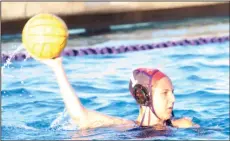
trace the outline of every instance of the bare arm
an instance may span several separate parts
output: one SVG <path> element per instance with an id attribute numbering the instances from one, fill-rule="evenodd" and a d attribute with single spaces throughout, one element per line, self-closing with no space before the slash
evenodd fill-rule
<path id="1" fill-rule="evenodd" d="M 105 115 L 96 111 L 86 109 L 82 104 L 79 99 L 74 90 L 69 82 L 63 67 L 62 64 L 62 58 L 58 58 L 50 60 L 42 61 L 45 64 L 51 67 L 56 77 L 58 84 L 60 88 L 61 95 L 66 106 L 67 110 L 71 117 L 79 127 L 79 128 L 83 129 L 88 128 L 94 128 L 98 127 L 115 125 L 124 124 L 129 124 L 133 123 L 133 121 Z"/>

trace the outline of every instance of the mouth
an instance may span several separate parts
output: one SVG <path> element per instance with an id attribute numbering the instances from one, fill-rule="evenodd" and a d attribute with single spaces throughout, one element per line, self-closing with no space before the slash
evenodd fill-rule
<path id="1" fill-rule="evenodd" d="M 173 107 L 170 107 L 168 109 L 171 113 L 173 109 Z"/>

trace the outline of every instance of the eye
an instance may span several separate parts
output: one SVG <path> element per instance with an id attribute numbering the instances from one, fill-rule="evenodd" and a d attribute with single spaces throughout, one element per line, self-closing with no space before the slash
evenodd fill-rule
<path id="1" fill-rule="evenodd" d="M 165 91 L 163 93 L 164 95 L 168 95 L 166 94 L 169 92 Z"/>

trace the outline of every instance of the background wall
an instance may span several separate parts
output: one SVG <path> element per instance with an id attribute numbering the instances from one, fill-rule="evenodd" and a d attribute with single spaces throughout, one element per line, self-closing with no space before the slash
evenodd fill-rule
<path id="1" fill-rule="evenodd" d="M 217 16 L 224 16 L 229 15 L 229 2 L 2 2 L 2 13 L 1 17 L 2 29 L 2 34 L 19 33 L 28 19 L 36 14 L 44 12 L 48 13 L 52 13 L 58 15 L 66 21 L 68 28 L 85 28 L 90 31 L 96 29 L 106 28 L 111 25 L 145 22 L 168 20 L 173 20 L 194 17 Z"/>

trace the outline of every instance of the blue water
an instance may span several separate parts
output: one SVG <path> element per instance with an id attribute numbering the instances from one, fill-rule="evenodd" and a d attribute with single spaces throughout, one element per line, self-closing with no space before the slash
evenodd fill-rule
<path id="1" fill-rule="evenodd" d="M 222 43 L 210 44 L 199 46 L 188 46 L 184 47 L 180 46 L 164 49 L 159 49 L 114 55 L 106 55 L 74 57 L 64 57 L 64 67 L 67 73 L 69 79 L 85 107 L 110 115 L 135 120 L 138 114 L 138 106 L 129 93 L 128 88 L 128 82 L 132 70 L 138 67 L 148 67 L 157 68 L 163 71 L 171 78 L 175 88 L 175 93 L 176 99 L 174 111 L 176 117 L 191 117 L 193 121 L 202 127 L 199 129 L 179 129 L 173 128 L 168 131 L 155 131 L 150 128 L 144 129 L 136 128 L 121 132 L 110 128 L 104 128 L 85 131 L 79 131 L 70 118 L 66 110 L 63 102 L 54 76 L 51 70 L 44 65 L 34 60 L 28 60 L 25 62 L 15 62 L 8 68 L 4 68 L 2 73 L 2 140 L 19 140 L 29 139 L 33 140 L 88 139 L 181 139 L 229 139 L 229 42 Z"/>

